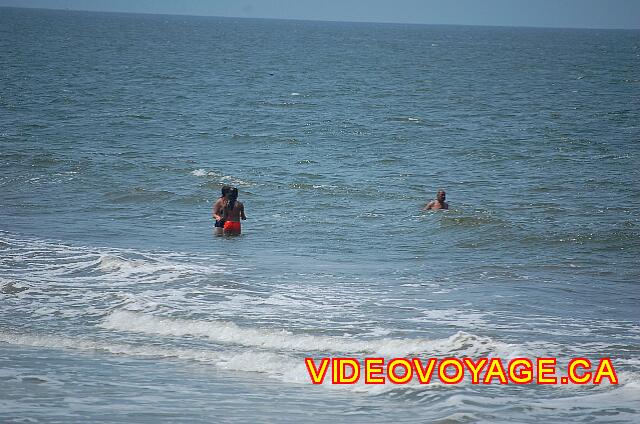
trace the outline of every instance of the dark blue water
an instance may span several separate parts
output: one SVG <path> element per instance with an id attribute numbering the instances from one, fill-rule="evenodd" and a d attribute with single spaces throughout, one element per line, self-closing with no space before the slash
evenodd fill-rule
<path id="1" fill-rule="evenodd" d="M 640 396 L 640 286 L 640 139 L 640 31 L 537 29 L 312 22 L 88 13 L 2 8 L 0 12 L 0 344 L 0 419 L 7 421 L 209 422 L 214 421 L 386 421 L 499 422 L 634 421 Z M 311 387 L 302 358 L 326 356 L 501 356 L 558 356 L 562 367 L 573 357 L 611 357 L 621 380 L 619 386 L 386 386 Z M 211 208 L 223 184 L 237 185 L 248 216 L 241 237 L 229 239 L 213 236 Z M 451 211 L 421 212 L 439 188 L 446 188 Z"/>

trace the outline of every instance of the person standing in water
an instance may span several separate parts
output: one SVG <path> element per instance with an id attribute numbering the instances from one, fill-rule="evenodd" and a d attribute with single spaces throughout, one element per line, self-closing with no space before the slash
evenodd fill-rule
<path id="1" fill-rule="evenodd" d="M 441 189 L 437 193 L 436 199 L 429 202 L 422 210 L 435 210 L 442 209 L 446 210 L 449 209 L 449 204 L 445 201 L 446 195 L 445 191 Z"/>
<path id="2" fill-rule="evenodd" d="M 246 220 L 244 209 L 244 205 L 239 201 L 237 200 L 238 194 L 238 188 L 231 188 L 228 193 L 223 208 L 223 216 L 225 220 L 223 235 L 239 235 L 241 232 L 241 224 L 240 220 Z"/>
<path id="3" fill-rule="evenodd" d="M 216 220 L 214 225 L 216 234 L 222 234 L 225 221 L 223 217 L 223 210 L 224 204 L 227 199 L 228 192 L 232 189 L 230 186 L 224 185 L 221 190 L 222 194 L 216 201 L 213 206 L 212 218 Z"/>

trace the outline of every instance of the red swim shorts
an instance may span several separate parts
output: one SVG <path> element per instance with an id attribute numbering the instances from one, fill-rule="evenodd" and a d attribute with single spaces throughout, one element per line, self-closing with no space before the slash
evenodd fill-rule
<path id="1" fill-rule="evenodd" d="M 224 225 L 224 230 L 227 231 L 236 233 L 240 233 L 241 231 L 241 224 L 240 222 L 226 221 Z"/>

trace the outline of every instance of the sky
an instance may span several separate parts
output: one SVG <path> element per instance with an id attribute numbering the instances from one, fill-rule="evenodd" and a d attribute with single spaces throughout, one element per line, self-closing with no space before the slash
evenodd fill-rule
<path id="1" fill-rule="evenodd" d="M 120 12 L 264 18 L 372 22 L 509 26 L 557 27 L 566 28 L 607 28 L 640 29 L 640 0 L 180 0 L 0 0 L 0 6 Z"/>

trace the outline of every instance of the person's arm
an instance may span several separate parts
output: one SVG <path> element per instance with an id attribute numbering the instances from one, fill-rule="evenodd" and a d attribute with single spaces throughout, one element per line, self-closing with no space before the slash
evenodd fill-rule
<path id="1" fill-rule="evenodd" d="M 434 202 L 433 200 L 429 202 L 423 209 L 424 211 L 432 209 L 433 205 L 434 207 L 435 201 Z"/>
<path id="2" fill-rule="evenodd" d="M 214 204 L 213 211 L 213 215 L 212 215 L 215 220 L 218 221 L 222 219 L 221 212 L 222 207 L 222 203 L 219 198 Z"/>
<path id="3" fill-rule="evenodd" d="M 242 220 L 246 220 L 247 219 L 245 215 L 244 206 L 241 202 L 240 206 L 240 210 L 241 218 Z"/>

